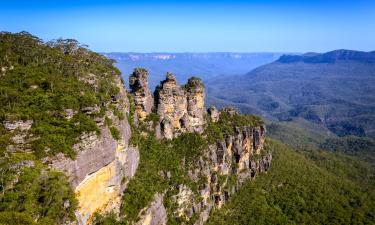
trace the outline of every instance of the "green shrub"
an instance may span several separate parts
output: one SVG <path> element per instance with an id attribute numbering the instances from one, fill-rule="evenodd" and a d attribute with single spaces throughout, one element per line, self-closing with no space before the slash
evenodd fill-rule
<path id="1" fill-rule="evenodd" d="M 119 140 L 121 139 L 121 135 L 118 129 L 117 128 L 112 126 L 111 128 L 110 126 L 110 131 L 112 136 L 115 140 Z"/>

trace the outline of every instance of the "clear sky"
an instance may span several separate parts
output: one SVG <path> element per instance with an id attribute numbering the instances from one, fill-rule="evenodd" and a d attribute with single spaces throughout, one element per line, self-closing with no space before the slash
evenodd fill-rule
<path id="1" fill-rule="evenodd" d="M 12 0 L 6 1 L 0 0 L 0 30 L 15 32 L 25 30 L 46 40 L 62 37 L 76 39 L 83 43 L 88 44 L 92 50 L 107 52 L 221 52 L 303 52 L 312 51 L 321 52 L 343 48 L 369 51 L 375 49 L 375 0 L 250 0 L 246 1 L 232 0 L 219 0 L 215 1 L 205 0 L 156 1 L 134 0 L 127 1 L 103 0 L 80 0 L 38 1 Z"/>

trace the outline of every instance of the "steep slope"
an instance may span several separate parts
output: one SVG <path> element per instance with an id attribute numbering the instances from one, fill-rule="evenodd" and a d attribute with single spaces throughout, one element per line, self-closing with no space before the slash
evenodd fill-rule
<path id="1" fill-rule="evenodd" d="M 315 124 L 323 131 L 339 136 L 349 135 L 375 137 L 374 113 L 375 109 L 375 71 L 374 52 L 360 52 L 345 50 L 338 50 L 323 54 L 309 54 L 301 56 L 284 56 L 275 62 L 258 68 L 243 76 L 221 79 L 208 82 L 208 103 L 218 105 L 235 104 L 243 112 L 255 113 L 273 119 L 288 121 L 300 118 L 311 124 Z"/>
<path id="2" fill-rule="evenodd" d="M 271 145 L 274 150 L 273 165 L 266 175 L 260 177 L 253 182 L 249 182 L 221 209 L 214 211 L 207 224 L 373 224 L 375 217 L 375 200 L 374 183 L 371 177 L 366 177 L 374 172 L 374 168 L 347 157 L 321 152 L 310 153 L 306 156 L 278 142 L 272 141 Z"/>
<path id="3" fill-rule="evenodd" d="M 130 78 L 131 94 L 126 91 L 118 70 L 113 65 L 113 61 L 89 50 L 74 40 L 56 40 L 46 43 L 26 32 L 12 34 L 3 31 L 0 35 L 1 70 L 0 81 L 0 135 L 0 148 L 2 156 L 0 160 L 0 224 L 55 224 L 93 224 L 110 219 L 118 223 L 162 224 L 171 223 L 204 223 L 211 209 L 221 207 L 245 180 L 252 179 L 269 169 L 273 156 L 264 144 L 265 126 L 260 117 L 238 114 L 233 108 L 220 111 L 211 108 L 207 114 L 204 105 L 205 92 L 201 78 L 191 77 L 185 85 L 180 86 L 173 74 L 169 73 L 152 95 L 147 85 L 147 70 L 136 69 Z"/>
<path id="4" fill-rule="evenodd" d="M 77 220 L 79 224 L 84 224 L 91 219 L 93 212 L 98 211 L 118 208 L 121 194 L 126 185 L 123 179 L 133 177 L 138 161 L 138 150 L 126 147 L 130 136 L 130 128 L 126 116 L 130 110 L 126 90 L 117 70 L 113 65 L 113 61 L 89 50 L 74 40 L 57 40 L 46 43 L 25 32 L 14 34 L 3 32 L 0 35 L 0 97 L 1 171 L 1 223 L 5 223 L 12 216 L 31 223 L 62 224 Z"/>
<path id="5" fill-rule="evenodd" d="M 134 103 L 130 116 L 132 120 L 132 137 L 130 141 L 131 146 L 137 146 L 140 151 L 140 160 L 139 167 L 135 175 L 124 192 L 120 217 L 116 218 L 115 214 L 103 215 L 98 215 L 93 222 L 97 224 L 112 224 L 128 222 L 138 224 L 203 224 L 207 219 L 210 211 L 214 208 L 220 208 L 240 187 L 245 180 L 253 179 L 260 174 L 267 171 L 271 164 L 272 154 L 264 143 L 265 133 L 265 128 L 261 119 L 257 117 L 248 115 L 242 115 L 230 108 L 219 111 L 211 107 L 207 114 L 204 109 L 204 86 L 200 79 L 194 77 L 189 79 L 187 85 L 178 85 L 176 78 L 171 73 L 167 73 L 166 79 L 156 88 L 153 98 L 154 106 L 151 111 L 146 110 L 150 96 L 150 91 L 147 85 L 147 71 L 143 69 L 136 69 L 130 77 L 132 85 L 131 95 Z"/>

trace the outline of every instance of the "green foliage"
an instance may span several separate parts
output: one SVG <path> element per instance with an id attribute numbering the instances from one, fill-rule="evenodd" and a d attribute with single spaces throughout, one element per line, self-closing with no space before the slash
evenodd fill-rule
<path id="1" fill-rule="evenodd" d="M 119 119 L 120 120 L 124 120 L 125 118 L 125 116 L 123 112 L 117 109 L 114 109 L 114 115 L 118 117 Z"/>
<path id="2" fill-rule="evenodd" d="M 119 75 L 119 71 L 113 66 L 113 61 L 93 52 L 89 51 L 86 47 L 71 39 L 64 40 L 60 39 L 46 43 L 26 32 L 14 33 L 0 32 L 0 66 L 2 70 L 0 77 L 0 120 L 20 120 L 33 119 L 31 134 L 37 137 L 31 144 L 33 150 L 38 157 L 55 154 L 61 152 L 70 157 L 74 157 L 72 146 L 77 141 L 77 137 L 84 132 L 98 131 L 96 124 L 93 120 L 96 114 L 88 115 L 79 113 L 69 120 L 64 117 L 66 108 L 79 112 L 86 107 L 92 107 L 96 105 L 103 105 L 119 92 L 114 82 L 114 78 Z M 1 141 L 5 141 L 2 136 Z"/>
<path id="3" fill-rule="evenodd" d="M 135 220 L 140 210 L 148 205 L 153 198 L 155 193 L 159 192 L 160 193 L 169 188 L 182 183 L 192 183 L 182 165 L 183 155 L 188 148 L 188 145 L 180 141 L 159 141 L 153 134 L 149 134 L 145 137 L 138 134 L 138 140 L 131 142 L 134 143 L 138 143 L 138 147 L 140 152 L 140 162 L 135 177 L 129 182 L 128 187 L 124 192 L 123 199 L 122 210 L 127 217 L 126 218 L 131 220 Z M 198 144 L 199 134 L 189 134 L 189 137 L 182 137 L 180 138 L 190 141 L 188 142 Z M 165 178 L 163 174 L 168 172 L 172 173 L 170 179 Z M 174 143 L 183 144 L 184 146 L 177 147 Z"/>
<path id="4" fill-rule="evenodd" d="M 115 213 L 112 212 L 102 215 L 98 213 L 95 213 L 93 217 L 94 218 L 92 223 L 96 225 L 125 225 L 129 224 L 125 221 L 119 221 Z"/>
<path id="5" fill-rule="evenodd" d="M 209 220 L 208 224 L 331 224 L 371 224 L 375 219 L 375 197 L 374 186 L 357 182 L 366 175 L 359 173 L 352 173 L 350 178 L 343 174 L 348 174 L 348 170 L 356 168 L 345 168 L 345 163 L 336 163 L 340 160 L 333 154 L 322 152 L 314 153 L 315 157 L 325 158 L 318 161 L 314 161 L 278 142 L 273 141 L 270 143 L 274 149 L 274 156 L 271 168 L 267 174 L 258 177 L 253 181 L 248 181 L 232 199 L 221 210 L 215 210 Z M 332 163 L 333 158 L 337 161 Z"/>
<path id="6" fill-rule="evenodd" d="M 158 114 L 154 113 L 150 113 L 146 118 L 145 120 L 146 122 L 148 121 L 152 121 L 153 125 L 155 126 L 160 120 L 160 116 Z"/>
<path id="7" fill-rule="evenodd" d="M 77 207 L 77 202 L 66 176 L 63 173 L 48 169 L 45 165 L 33 159 L 29 154 L 18 154 L 6 155 L 1 158 L 0 165 L 1 181 L 0 192 L 0 220 L 6 221 L 9 215 L 13 215 L 20 220 L 20 224 L 32 224 L 33 220 L 48 224 L 55 223 L 59 224 L 75 219 L 74 211 Z"/>
<path id="8" fill-rule="evenodd" d="M 135 114 L 135 105 L 134 100 L 132 95 L 128 93 L 127 96 L 129 100 L 129 106 L 130 106 L 129 110 L 128 119 L 129 123 L 133 125 L 134 124 Z"/>
<path id="9" fill-rule="evenodd" d="M 263 124 L 263 122 L 261 118 L 257 116 L 253 115 L 239 114 L 231 115 L 227 112 L 221 112 L 219 121 L 215 123 L 214 123 L 208 118 L 206 118 L 206 121 L 208 121 L 207 127 L 205 130 L 205 134 L 207 137 L 209 143 L 213 143 L 217 141 L 218 140 L 223 140 L 225 135 L 230 135 L 235 133 L 235 127 L 252 126 L 254 127 Z"/>
<path id="10" fill-rule="evenodd" d="M 14 212 L 0 212 L 0 224 L 5 225 L 36 225 L 36 224 L 32 218 L 31 217 L 31 216 L 26 213 Z"/>
<path id="11" fill-rule="evenodd" d="M 98 129 L 95 122 L 87 115 L 82 113 L 78 113 L 70 120 L 62 120 L 54 117 L 50 118 L 41 118 L 35 122 L 31 132 L 36 135 L 40 138 L 32 142 L 32 146 L 35 153 L 39 158 L 43 157 L 46 154 L 50 154 L 54 155 L 61 152 L 70 157 L 74 159 L 76 152 L 72 149 L 72 145 L 77 141 L 76 139 L 81 133 L 94 131 L 99 133 Z M 48 153 L 45 151 L 48 147 Z"/>
<path id="12" fill-rule="evenodd" d="M 348 136 L 350 137 L 336 138 L 330 138 L 325 140 L 320 146 L 322 149 L 335 152 L 339 152 L 355 156 L 361 159 L 372 163 L 375 164 L 375 142 L 373 139 L 367 138 L 358 137 L 352 136 Z"/>
<path id="13" fill-rule="evenodd" d="M 119 130 L 115 127 L 111 126 L 113 127 L 110 127 L 110 131 L 112 136 L 115 140 L 120 140 L 121 137 L 120 134 Z"/>
<path id="14" fill-rule="evenodd" d="M 224 135 L 234 133 L 235 126 L 251 126 L 260 125 L 262 122 L 259 117 L 247 115 L 240 115 L 230 116 L 229 114 L 223 113 L 218 123 L 209 123 L 203 136 L 196 133 L 185 133 L 172 140 L 158 140 L 153 133 L 148 131 L 144 123 L 151 121 L 159 121 L 159 116 L 152 114 L 146 118 L 145 122 L 141 122 L 137 127 L 132 127 L 132 137 L 130 141 L 131 145 L 138 146 L 140 153 L 140 162 L 135 177 L 129 182 L 128 186 L 123 195 L 122 212 L 126 216 L 125 220 L 135 220 L 140 210 L 148 205 L 151 201 L 156 193 L 161 193 L 167 190 L 164 200 L 166 202 L 167 210 L 170 216 L 169 221 L 170 224 L 180 224 L 186 221 L 182 218 L 177 218 L 171 214 L 176 206 L 170 198 L 171 196 L 176 194 L 176 187 L 181 184 L 187 185 L 193 192 L 197 194 L 199 189 L 207 182 L 207 177 L 199 177 L 198 182 L 193 182 L 188 176 L 188 170 L 194 169 L 195 163 L 203 154 L 204 150 L 208 149 L 208 145 L 224 138 Z M 228 182 L 228 186 L 233 185 L 235 177 L 231 177 Z M 170 178 L 165 177 L 168 172 L 171 174 Z"/>

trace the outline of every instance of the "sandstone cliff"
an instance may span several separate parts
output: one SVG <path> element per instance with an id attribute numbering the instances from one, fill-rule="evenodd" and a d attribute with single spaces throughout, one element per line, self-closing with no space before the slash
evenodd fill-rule
<path id="1" fill-rule="evenodd" d="M 173 140 L 177 139 L 187 133 L 201 134 L 208 144 L 192 164 L 186 164 L 185 156 L 179 159 L 186 171 L 189 182 L 197 184 L 192 186 L 180 181 L 173 181 L 173 171 L 157 171 L 163 179 L 175 184 L 164 190 L 155 194 L 153 200 L 139 212 L 137 224 L 166 224 L 169 219 L 179 223 L 188 223 L 202 224 L 206 221 L 212 208 L 221 207 L 240 187 L 245 180 L 252 179 L 262 172 L 266 172 L 269 168 L 272 160 L 271 151 L 265 147 L 265 127 L 263 123 L 254 117 L 249 118 L 241 115 L 233 108 L 225 108 L 220 111 L 211 106 L 206 112 L 204 104 L 205 96 L 204 86 L 200 78 L 191 77 L 185 86 L 180 86 L 172 73 L 167 73 L 165 80 L 161 81 L 154 92 L 154 107 L 152 112 L 158 116 L 153 120 L 147 119 L 150 113 L 137 125 L 142 137 L 146 137 L 155 131 L 157 137 L 172 140 L 171 145 L 173 145 Z M 133 97 L 143 96 L 143 100 L 134 102 L 145 102 L 145 96 L 148 96 L 148 86 L 143 86 L 140 93 L 134 93 Z M 132 82 L 147 84 L 147 81 L 137 79 L 147 79 L 147 77 L 137 77 L 131 75 Z"/>
<path id="2" fill-rule="evenodd" d="M 107 110 L 102 114 L 99 106 L 81 108 L 82 113 L 95 117 L 95 121 L 101 132 L 84 132 L 73 147 L 76 154 L 76 158 L 69 158 L 62 154 L 45 157 L 44 162 L 68 175 L 71 185 L 74 189 L 79 206 L 76 215 L 78 224 L 92 224 L 94 212 L 103 213 L 113 211 L 120 220 L 128 220 L 126 215 L 120 215 L 120 208 L 128 203 L 121 198 L 132 178 L 136 179 L 138 165 L 148 157 L 139 153 L 137 141 L 130 144 L 133 132 L 140 136 L 141 141 L 155 134 L 159 138 L 165 138 L 166 147 L 185 134 L 194 134 L 202 137 L 205 146 L 192 162 L 187 164 L 187 154 L 175 159 L 184 175 L 179 175 L 182 179 L 176 177 L 175 171 L 163 170 L 155 172 L 170 184 L 154 194 L 153 200 L 138 212 L 138 218 L 129 222 L 139 224 L 165 224 L 170 220 L 200 224 L 206 222 L 212 208 L 220 207 L 239 189 L 242 182 L 268 170 L 272 160 L 272 156 L 269 150 L 265 148 L 265 128 L 262 122 L 243 117 L 234 108 L 226 108 L 219 111 L 212 106 L 206 111 L 204 103 L 205 97 L 204 85 L 199 78 L 193 77 L 183 86 L 179 85 L 174 75 L 169 73 L 156 89 L 153 96 L 148 86 L 147 71 L 143 69 L 136 69 L 129 79 L 131 102 L 121 78 L 114 80 L 119 91 L 105 106 Z M 14 143 L 27 147 L 27 142 L 23 140 L 33 121 L 19 121 L 14 123 L 6 122 L 4 126 L 11 132 L 17 130 Z M 67 108 L 63 116 L 69 121 L 77 112 Z M 90 80 L 82 80 L 95 86 L 95 80 L 92 75 Z M 137 173 L 151 172 L 143 170 Z M 190 144 L 181 142 L 184 146 Z"/>
<path id="3" fill-rule="evenodd" d="M 146 116 L 150 114 L 153 106 L 153 97 L 150 90 L 148 86 L 148 74 L 147 70 L 140 68 L 136 68 L 129 78 L 129 84 L 134 101 L 135 109 L 137 116 L 140 120 L 145 120 Z"/>
<path id="4" fill-rule="evenodd" d="M 133 102 L 129 102 L 124 85 L 119 78 L 116 82 L 120 91 L 108 104 L 108 109 L 105 114 L 95 120 L 100 129 L 100 134 L 92 133 L 84 133 L 74 148 L 77 153 L 76 159 L 69 159 L 62 154 L 44 159 L 51 166 L 65 172 L 69 177 L 79 203 L 79 208 L 76 213 L 77 219 L 79 224 L 91 223 L 95 212 L 106 212 L 113 211 L 119 213 L 121 205 L 128 204 L 122 201 L 121 197 L 127 186 L 130 179 L 135 175 L 141 156 L 137 148 L 137 144 L 129 145 L 129 139 L 132 135 L 131 129 L 145 137 L 159 132 L 159 138 L 171 140 L 187 133 L 202 134 L 206 140 L 211 135 L 207 130 L 222 126 L 219 130 L 231 128 L 221 136 L 214 136 L 205 149 L 192 165 L 185 165 L 188 180 L 196 184 L 194 189 L 187 183 L 182 182 L 171 186 L 163 191 L 155 193 L 153 201 L 146 207 L 139 211 L 137 224 L 166 224 L 168 220 L 174 219 L 202 225 L 207 219 L 211 210 L 216 207 L 220 208 L 240 186 L 243 181 L 254 178 L 257 174 L 267 171 L 272 161 L 272 156 L 269 150 L 265 150 L 265 126 L 261 123 L 248 124 L 246 119 L 243 123 L 232 123 L 231 120 L 240 120 L 241 116 L 234 108 L 226 108 L 219 111 L 212 106 L 206 112 L 204 104 L 205 93 L 203 84 L 199 78 L 190 78 L 185 86 L 180 86 L 173 74 L 169 73 L 156 89 L 153 97 L 148 87 L 147 71 L 143 69 L 136 69 L 129 80 Z M 121 118 L 114 114 L 119 111 L 128 115 L 132 114 L 130 104 L 134 104 L 134 111 L 135 121 L 130 121 L 125 117 Z M 166 180 L 174 178 L 170 171 L 157 171 Z M 119 137 L 115 138 L 111 130 L 114 126 L 119 132 Z M 83 109 L 89 115 L 95 108 Z M 158 116 L 153 119 L 149 119 L 153 114 Z M 186 163 L 183 156 L 181 163 Z"/>
<path id="5" fill-rule="evenodd" d="M 172 214 L 167 215 L 170 217 L 179 218 L 178 221 L 191 221 L 188 223 L 203 224 L 208 219 L 210 212 L 214 207 L 219 208 L 229 200 L 230 196 L 236 192 L 244 181 L 248 179 L 253 179 L 259 174 L 263 172 L 267 172 L 271 164 L 272 159 L 272 155 L 269 149 L 265 150 L 265 129 L 264 124 L 256 127 L 248 126 L 236 127 L 234 134 L 225 136 L 224 140 L 219 140 L 215 143 L 208 146 L 204 153 L 196 162 L 193 169 L 188 171 L 190 179 L 199 184 L 198 192 L 191 189 L 187 185 L 182 184 L 172 188 L 174 195 L 169 197 L 169 201 L 175 202 L 172 208 L 166 209 L 164 205 L 161 205 L 160 192 L 150 205 L 141 211 L 148 213 L 140 213 L 140 220 L 139 224 L 165 224 L 166 211 L 171 210 Z"/>
<path id="6" fill-rule="evenodd" d="M 63 154 L 59 154 L 55 157 L 49 157 L 44 160 L 52 167 L 62 171 L 69 176 L 71 184 L 75 191 L 79 204 L 79 208 L 76 213 L 76 216 L 79 224 L 89 224 L 95 211 L 104 212 L 113 210 L 118 212 L 122 193 L 126 186 L 127 180 L 134 176 L 138 165 L 139 157 L 138 149 L 128 146 L 131 131 L 130 126 L 126 117 L 119 117 L 115 115 L 115 111 L 129 114 L 129 103 L 126 90 L 119 76 L 116 81 L 119 92 L 108 104 L 108 109 L 104 115 L 95 119 L 100 130 L 100 135 L 94 132 L 82 134 L 78 143 L 74 145 L 74 149 L 77 153 L 76 159 L 67 158 Z M 110 132 L 114 128 L 120 132 L 119 138 L 115 138 Z M 90 113 L 89 109 L 85 109 L 85 113 Z M 111 121 L 110 128 L 106 121 Z"/>
<path id="7" fill-rule="evenodd" d="M 171 73 L 167 73 L 165 80 L 161 81 L 154 92 L 154 100 L 150 93 L 147 80 L 148 72 L 143 69 L 135 69 L 133 73 L 130 77 L 130 86 L 132 95 L 134 100 L 136 116 L 141 120 L 144 120 L 152 111 L 152 100 L 154 107 L 153 112 L 158 115 L 159 121 L 154 125 L 158 131 L 158 136 L 168 139 L 179 136 L 181 133 L 190 132 L 195 132 L 202 133 L 203 131 L 205 110 L 204 105 L 205 95 L 204 86 L 202 82 L 199 78 L 193 77 L 189 79 L 187 84 L 183 86 L 180 86 L 177 81 L 175 76 Z"/>

